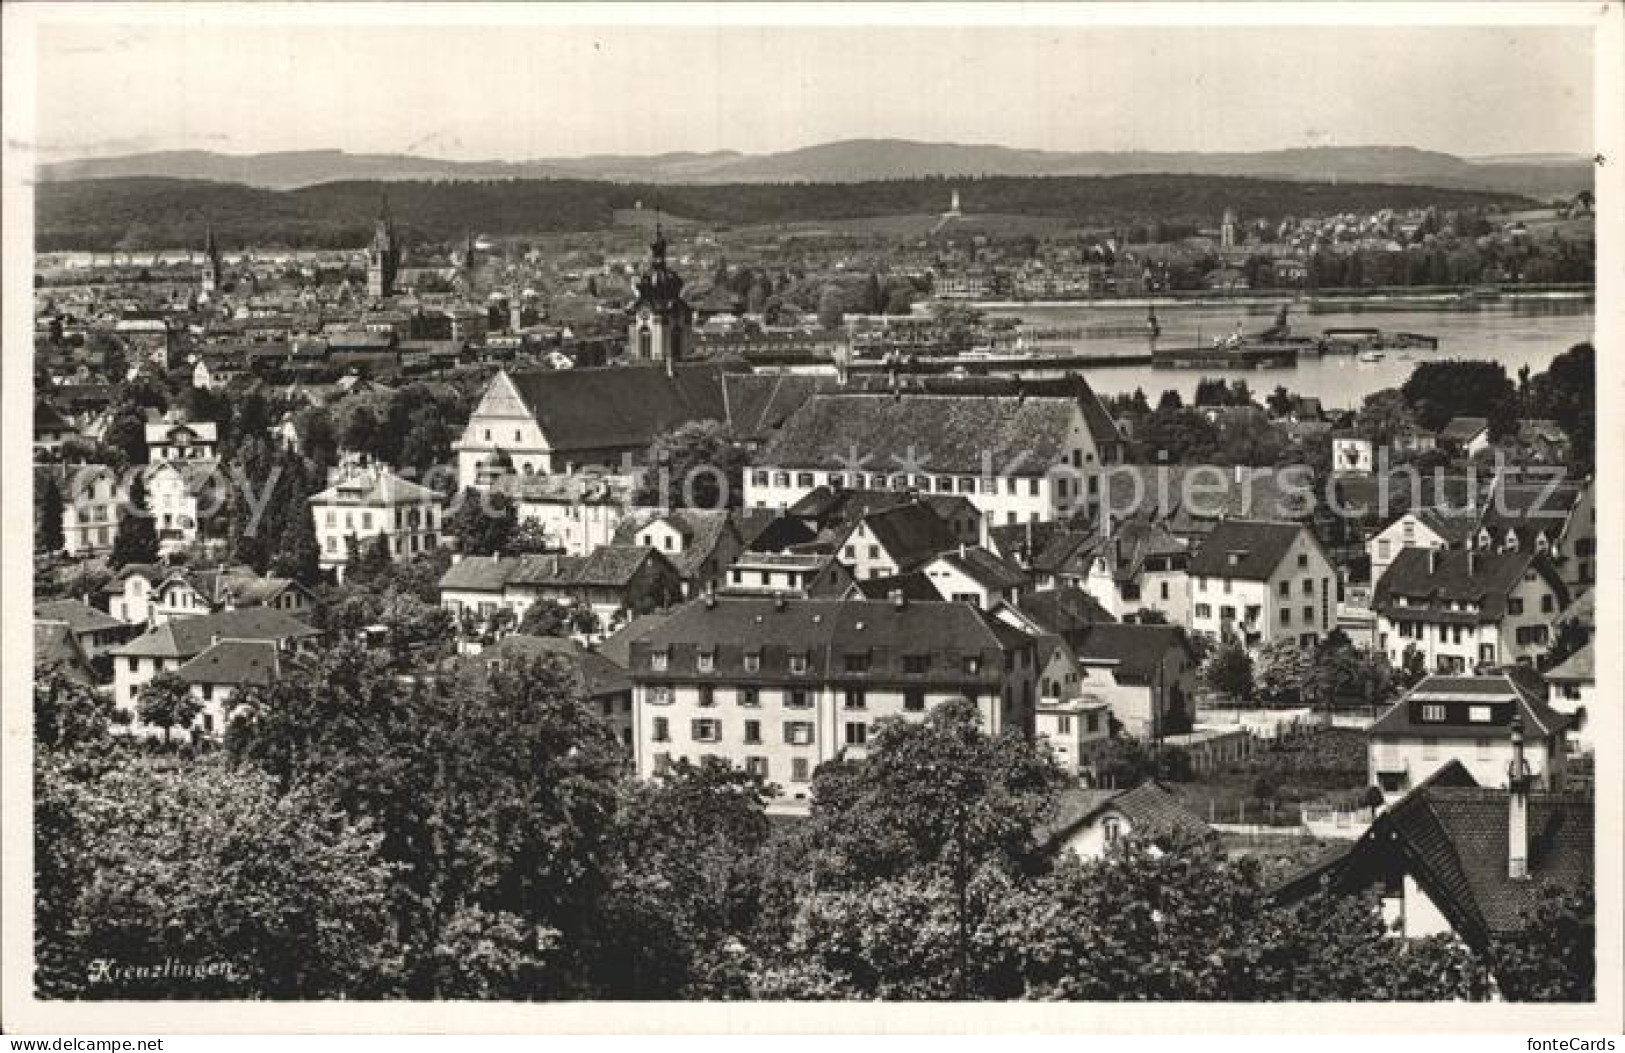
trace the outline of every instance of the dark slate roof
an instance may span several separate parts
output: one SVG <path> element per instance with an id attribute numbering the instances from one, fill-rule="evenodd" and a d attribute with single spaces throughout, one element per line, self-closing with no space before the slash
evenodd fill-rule
<path id="1" fill-rule="evenodd" d="M 1550 681 L 1587 681 L 1595 679 L 1593 643 L 1587 642 L 1584 646 L 1545 674 L 1546 679 Z"/>
<path id="2" fill-rule="evenodd" d="M 728 414 L 719 365 L 678 365 L 671 376 L 662 368 L 644 366 L 513 372 L 508 376 L 555 451 L 563 452 L 621 447 L 644 448 L 660 435 L 688 422 L 707 420 L 726 422 Z"/>
<path id="3" fill-rule="evenodd" d="M 603 655 L 585 649 L 573 639 L 514 633 L 506 636 L 477 656 L 461 656 L 456 663 L 475 670 L 488 669 L 491 661 L 510 662 L 521 660 L 558 659 L 565 664 L 591 699 L 630 692 L 632 685 L 624 670 Z"/>
<path id="4" fill-rule="evenodd" d="M 1027 582 L 1027 576 L 981 546 L 965 546 L 944 552 L 938 558 L 968 576 L 985 588 L 1000 590 L 1020 587 Z"/>
<path id="5" fill-rule="evenodd" d="M 1017 606 L 1018 610 L 1047 633 L 1062 635 L 1094 625 L 1115 623 L 1116 619 L 1085 591 L 1074 587 L 1033 592 L 1021 598 Z"/>
<path id="6" fill-rule="evenodd" d="M 222 639 L 283 641 L 320 635 L 319 631 L 290 615 L 272 608 L 249 608 L 223 611 L 199 617 L 171 620 L 114 649 L 110 653 L 117 656 L 170 657 L 191 658 L 211 646 L 216 636 Z"/>
<path id="7" fill-rule="evenodd" d="M 705 561 L 712 557 L 725 533 L 733 529 L 729 511 L 708 509 L 674 509 L 664 512 L 652 511 L 647 514 L 635 514 L 628 517 L 616 528 L 615 541 L 617 545 L 634 546 L 636 534 L 655 522 L 664 521 L 678 531 L 685 540 L 682 552 L 661 552 L 677 569 L 680 575 L 686 579 L 700 574 Z"/>
<path id="8" fill-rule="evenodd" d="M 638 615 L 599 643 L 597 653 L 623 670 L 630 668 L 630 649 L 632 644 L 663 626 L 671 615 L 663 613 Z"/>
<path id="9" fill-rule="evenodd" d="M 465 556 L 450 565 L 439 581 L 439 588 L 443 590 L 500 592 L 517 568 L 518 557 L 484 556 Z"/>
<path id="10" fill-rule="evenodd" d="M 52 621 L 66 623 L 74 633 L 88 633 L 111 629 L 130 629 L 134 626 L 76 599 L 64 599 L 37 603 L 34 607 L 35 621 Z"/>
<path id="11" fill-rule="evenodd" d="M 222 639 L 180 667 L 175 673 L 182 680 L 193 683 L 222 684 L 240 687 L 263 686 L 274 681 L 279 673 L 278 651 L 274 641 Z"/>
<path id="12" fill-rule="evenodd" d="M 629 648 L 633 678 L 698 681 L 742 677 L 744 655 L 757 654 L 760 668 L 748 675 L 765 683 L 816 683 L 832 681 L 883 684 L 951 684 L 977 692 L 997 692 L 1003 680 L 1005 650 L 1032 638 L 992 621 L 970 605 L 951 603 L 895 603 L 884 601 L 719 596 L 686 604 Z M 909 673 L 904 662 L 908 656 L 925 656 L 929 663 L 925 673 Z M 715 672 L 700 672 L 696 657 L 707 650 L 714 653 Z M 789 673 L 789 659 L 796 655 L 806 656 L 809 670 L 804 674 Z M 867 669 L 849 671 L 846 662 L 852 655 L 867 655 Z M 651 655 L 668 652 L 667 669 L 652 670 Z M 966 668 L 966 658 L 978 659 L 975 672 Z"/>
<path id="13" fill-rule="evenodd" d="M 1367 732 L 1370 737 L 1410 737 L 1459 738 L 1506 737 L 1515 711 L 1521 719 L 1525 734 L 1531 741 L 1546 740 L 1569 726 L 1571 718 L 1551 708 L 1545 701 L 1543 683 L 1518 671 L 1506 670 L 1484 675 L 1432 675 L 1422 680 L 1375 721 Z M 1424 720 L 1424 706 L 1444 706 L 1444 721 Z M 1472 710 L 1489 710 L 1489 721 L 1473 721 Z"/>
<path id="14" fill-rule="evenodd" d="M 1194 576 L 1208 576 L 1263 581 L 1269 578 L 1285 558 L 1292 545 L 1306 529 L 1297 523 L 1257 520 L 1226 519 L 1218 522 L 1192 555 L 1188 572 Z M 1232 565 L 1231 553 L 1239 553 L 1239 559 Z"/>
<path id="15" fill-rule="evenodd" d="M 1055 537 L 1069 533 L 1061 522 L 1051 520 L 1036 523 L 1002 524 L 989 527 L 989 539 L 994 550 L 1009 559 L 1034 561 Z"/>
<path id="16" fill-rule="evenodd" d="M 56 621 L 41 621 L 34 624 L 34 661 L 37 668 L 60 664 L 78 679 L 90 681 L 90 663 L 79 640 L 65 623 Z"/>
<path id="17" fill-rule="evenodd" d="M 1323 886 L 1350 892 L 1371 886 L 1395 863 L 1401 864 L 1439 908 L 1456 932 L 1481 951 L 1492 938 L 1515 934 L 1523 927 L 1525 912 L 1537 904 L 1546 883 L 1573 890 L 1594 881 L 1595 840 L 1593 799 L 1573 793 L 1530 793 L 1528 802 L 1529 878 L 1513 880 L 1508 874 L 1509 802 L 1506 789 L 1476 787 L 1457 761 L 1439 773 L 1450 777 L 1429 779 L 1380 815 L 1369 829 L 1348 848 L 1296 876 L 1277 891 L 1277 898 L 1294 899 Z"/>
<path id="18" fill-rule="evenodd" d="M 1306 520 L 1314 512 L 1313 488 L 1306 472 L 1201 466 L 1118 464 L 1105 471 L 1105 504 L 1117 519 L 1138 518 L 1169 520 L 1176 533 L 1205 532 L 1219 518 L 1286 520 Z"/>
<path id="19" fill-rule="evenodd" d="M 632 545 L 600 545 L 592 550 L 579 567 L 573 579 L 573 584 L 591 587 L 625 587 L 647 562 L 654 561 L 664 564 L 669 563 L 662 554 L 650 548 Z"/>
<path id="20" fill-rule="evenodd" d="M 834 377 L 788 374 L 730 374 L 724 378 L 729 423 L 734 437 L 741 442 L 763 442 L 780 428 L 793 412 L 816 393 L 835 390 L 837 383 Z"/>
<path id="21" fill-rule="evenodd" d="M 916 503 L 899 505 L 865 515 L 861 522 L 903 572 L 915 569 L 939 554 L 958 547 L 959 540 L 947 523 L 925 503 Z"/>
<path id="22" fill-rule="evenodd" d="M 893 598 L 894 593 L 901 592 L 904 599 L 909 601 L 940 602 L 944 599 L 924 571 L 915 571 L 895 575 L 853 581 L 853 585 L 858 597 L 873 600 L 885 600 Z"/>
<path id="23" fill-rule="evenodd" d="M 986 456 L 997 474 L 1040 475 L 1063 459 L 1066 435 L 1076 407 L 1072 400 L 1057 398 L 974 397 L 914 395 L 898 398 L 860 394 L 819 394 L 807 401 L 790 417 L 759 458 L 760 463 L 779 467 L 833 469 L 848 463 L 854 451 L 875 458 L 910 452 L 925 472 L 981 475 Z"/>
<path id="24" fill-rule="evenodd" d="M 1160 524 L 1134 518 L 1119 524 L 1111 536 L 1100 547 L 1096 555 L 1106 560 L 1111 573 L 1118 581 L 1132 581 L 1140 575 L 1148 559 L 1156 557 L 1171 557 L 1176 566 L 1183 567 L 1188 560 L 1188 549 Z"/>
<path id="25" fill-rule="evenodd" d="M 1158 665 L 1172 651 L 1185 649 L 1187 645 L 1181 628 L 1177 626 L 1108 623 L 1088 625 L 1083 628 L 1060 633 L 1079 660 L 1116 660 L 1114 675 L 1119 683 L 1141 685 L 1151 683 Z"/>
<path id="26" fill-rule="evenodd" d="M 1054 815 L 1034 834 L 1040 843 L 1053 847 L 1077 828 L 1108 811 L 1117 811 L 1130 821 L 1130 835 L 1159 843 L 1171 836 L 1204 839 L 1215 836 L 1214 830 L 1186 807 L 1180 798 L 1154 781 L 1148 780 L 1130 789 L 1070 789 L 1061 791 L 1057 796 Z"/>
<path id="27" fill-rule="evenodd" d="M 1122 443 L 1122 437 L 1113 418 L 1085 378 L 1076 372 L 1057 378 L 961 377 L 921 374 L 910 377 L 904 390 L 906 394 L 919 393 L 980 397 L 1015 397 L 1066 398 L 1075 401 L 1083 411 L 1086 424 L 1095 442 L 1100 445 Z M 889 377 L 874 375 L 853 379 L 853 389 L 868 387 L 868 393 L 878 397 L 891 397 L 891 382 Z"/>
<path id="28" fill-rule="evenodd" d="M 1520 583 L 1527 569 L 1541 573 L 1557 594 L 1560 606 L 1567 601 L 1567 592 L 1547 557 L 1527 552 L 1505 553 L 1407 548 L 1400 550 L 1373 590 L 1372 608 L 1391 620 L 1484 624 L 1497 623 L 1506 615 L 1508 594 Z M 1478 605 L 1478 611 L 1451 610 L 1451 604 L 1470 603 Z M 1398 604 L 1397 597 L 1404 597 L 1413 602 Z"/>

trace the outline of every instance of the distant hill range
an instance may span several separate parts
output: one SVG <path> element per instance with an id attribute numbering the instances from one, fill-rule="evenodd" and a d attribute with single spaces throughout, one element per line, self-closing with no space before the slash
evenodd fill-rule
<path id="1" fill-rule="evenodd" d="M 855 139 L 765 155 L 729 151 L 631 156 L 607 155 L 515 162 L 446 160 L 390 154 L 354 154 L 333 150 L 234 155 L 203 151 L 170 151 L 53 163 L 40 167 L 41 182 L 139 176 L 231 182 L 268 189 L 288 189 L 338 181 L 387 180 L 581 179 L 660 184 L 848 183 L 929 177 L 1024 176 L 1103 176 L 1133 174 L 1217 175 L 1318 182 L 1350 182 L 1421 185 L 1519 194 L 1544 199 L 1592 189 L 1593 177 L 1590 159 L 1546 154 L 1470 159 L 1408 147 L 1374 146 L 1307 148 L 1245 153 L 1053 151 L 894 139 Z"/>
<path id="2" fill-rule="evenodd" d="M 384 196 L 408 243 L 459 242 L 471 231 L 495 237 L 622 229 L 640 206 L 709 226 L 728 228 L 868 221 L 907 216 L 923 232 L 958 188 L 966 218 L 955 228 L 969 231 L 982 216 L 1045 217 L 1063 226 L 1094 230 L 1213 229 L 1226 208 L 1252 220 L 1434 206 L 1442 210 L 1530 207 L 1526 196 L 1467 189 L 1373 183 L 1285 181 L 1232 176 L 1143 174 L 1094 177 L 936 177 L 853 183 L 655 184 L 576 179 L 352 180 L 278 190 L 220 181 L 147 177 L 88 179 L 40 184 L 36 199 L 36 247 L 42 251 L 168 248 L 201 244 L 208 224 L 225 245 L 354 248 L 365 245 Z M 1000 226 L 1013 232 L 1013 219 Z"/>

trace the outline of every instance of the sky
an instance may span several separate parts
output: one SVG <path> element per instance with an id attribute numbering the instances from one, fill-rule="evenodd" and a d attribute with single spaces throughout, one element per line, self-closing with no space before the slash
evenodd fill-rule
<path id="1" fill-rule="evenodd" d="M 1258 150 L 1315 145 L 1406 145 L 1470 156 L 1527 153 L 1591 153 L 1593 118 L 1591 33 L 1580 28 L 913 27 L 247 26 L 114 25 L 105 23 L 39 26 L 35 134 L 42 161 L 169 149 L 205 149 L 233 153 L 325 148 L 473 160 L 720 150 L 772 152 L 841 139 L 887 137 L 1061 150 Z"/>

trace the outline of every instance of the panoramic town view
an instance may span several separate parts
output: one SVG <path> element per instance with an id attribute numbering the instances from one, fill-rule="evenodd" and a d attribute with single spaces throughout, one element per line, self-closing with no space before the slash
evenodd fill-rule
<path id="1" fill-rule="evenodd" d="M 507 153 L 481 140 L 357 138 L 329 118 L 243 130 L 280 87 L 233 75 L 216 146 L 143 103 L 148 138 L 43 157 L 37 172 L 33 287 L 34 993 L 61 1000 L 892 1000 L 1593 1002 L 1596 997 L 1594 758 L 1596 596 L 1595 206 L 1588 94 L 1541 95 L 1462 125 L 1449 85 L 1479 61 L 1520 86 L 1590 62 L 1585 40 L 1530 30 L 1410 30 L 1458 35 L 1436 93 L 1378 105 L 1382 76 L 1340 83 L 1394 123 L 1388 135 L 1349 125 L 1319 79 L 1271 87 L 1280 116 L 1253 136 L 1240 101 L 1205 138 L 1157 128 L 1155 106 L 1196 107 L 1203 47 L 1159 43 L 1166 102 L 1091 81 L 1151 123 L 1119 140 L 1091 107 L 1001 86 L 1047 113 L 1044 139 L 967 122 L 898 129 L 867 103 L 798 124 L 805 96 L 758 81 L 727 104 L 755 114 L 703 141 L 663 125 L 686 95 L 706 115 L 712 88 L 673 85 L 671 100 L 608 70 L 582 105 L 607 126 L 655 125 L 619 139 L 547 138 L 550 116 L 529 104 L 486 120 L 537 122 Z M 42 90 L 41 131 L 71 141 L 86 95 L 133 121 L 113 79 L 88 89 L 64 34 L 62 85 Z M 406 110 L 421 102 L 404 77 L 450 87 L 473 62 L 549 75 L 422 41 L 388 73 Z M 662 66 L 666 36 L 621 35 L 617 72 Z M 414 119 L 358 92 L 351 122 L 394 128 Z M 894 85 L 878 50 L 854 45 L 847 76 Z M 565 65 L 592 51 L 562 30 L 532 29 Z M 1343 62 L 1419 45 L 1349 38 Z M 1287 134 L 1323 99 L 1327 132 Z M 139 49 L 94 52 L 113 65 L 152 60 Z M 899 51 L 966 48 L 924 33 Z"/>

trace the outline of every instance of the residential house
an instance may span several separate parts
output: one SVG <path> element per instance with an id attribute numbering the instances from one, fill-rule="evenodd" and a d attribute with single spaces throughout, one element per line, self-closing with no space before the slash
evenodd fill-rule
<path id="1" fill-rule="evenodd" d="M 1156 611 L 1172 625 L 1188 625 L 1190 596 L 1190 551 L 1161 524 L 1133 518 L 1117 525 L 1110 536 L 1085 549 L 1077 549 L 1072 558 L 1056 570 L 1056 579 L 1080 586 L 1117 620 L 1129 620 L 1145 611 Z M 1080 564 L 1087 570 L 1080 578 L 1071 569 Z"/>
<path id="2" fill-rule="evenodd" d="M 190 730 L 196 735 L 222 737 L 245 690 L 271 685 L 282 675 L 285 647 L 276 639 L 239 639 L 222 637 L 176 669 L 173 674 L 186 684 L 202 708 Z"/>
<path id="3" fill-rule="evenodd" d="M 655 548 L 677 569 L 685 597 L 692 598 L 723 583 L 727 570 L 744 549 L 744 544 L 727 510 L 672 509 L 668 511 L 645 510 L 631 515 L 617 530 L 615 543 Z"/>
<path id="4" fill-rule="evenodd" d="M 745 552 L 735 559 L 718 591 L 730 594 L 782 595 L 809 598 L 827 598 L 847 595 L 854 582 L 850 572 L 832 553 L 812 553 Z"/>
<path id="5" fill-rule="evenodd" d="M 633 747 L 633 686 L 624 669 L 608 658 L 568 638 L 511 633 L 475 654 L 457 656 L 448 663 L 461 673 L 484 678 L 490 674 L 518 670 L 533 662 L 559 663 L 567 677 L 577 685 L 588 708 L 609 726 L 617 742 L 622 745 L 630 757 Z"/>
<path id="6" fill-rule="evenodd" d="M 991 611 L 1003 603 L 1018 603 L 1021 592 L 1025 592 L 1030 581 L 1026 575 L 984 547 L 960 545 L 957 549 L 949 549 L 927 562 L 921 569 L 937 594 L 953 602 L 969 603 L 985 611 Z"/>
<path id="7" fill-rule="evenodd" d="M 1219 521 L 1190 557 L 1189 570 L 1191 585 L 1191 629 L 1218 640 L 1232 635 L 1253 651 L 1279 638 L 1289 638 L 1309 647 L 1334 627 L 1337 614 L 1336 568 L 1314 533 L 1303 524 L 1260 520 L 1227 519 Z"/>
<path id="8" fill-rule="evenodd" d="M 968 698 L 978 707 L 984 730 L 995 735 L 1010 727 L 1032 733 L 1034 656 L 1031 638 L 964 604 L 890 601 L 714 597 L 688 603 L 629 646 L 630 674 L 634 683 L 636 766 L 641 778 L 658 777 L 678 758 L 720 757 L 787 788 L 783 809 L 804 811 L 814 770 L 825 760 L 863 757 L 876 721 L 890 716 L 919 721 L 941 702 Z"/>
<path id="9" fill-rule="evenodd" d="M 94 686 L 98 679 L 94 666 L 79 639 L 68 624 L 60 621 L 36 621 L 34 625 L 34 675 L 37 679 L 52 671 L 58 672 L 86 686 Z"/>
<path id="10" fill-rule="evenodd" d="M 143 429 L 150 464 L 172 461 L 191 462 L 215 462 L 218 458 L 218 432 L 216 423 L 209 421 L 191 421 L 183 411 L 173 410 L 158 419 L 148 421 Z"/>
<path id="11" fill-rule="evenodd" d="M 1550 887 L 1575 891 L 1595 883 L 1595 819 L 1593 799 L 1579 794 L 1536 789 L 1519 778 L 1510 787 L 1504 770 L 1492 784 L 1480 786 L 1464 766 L 1452 762 L 1380 814 L 1361 837 L 1302 870 L 1272 892 L 1274 902 L 1289 903 L 1327 891 L 1348 896 L 1378 890 L 1383 921 L 1396 937 L 1409 939 L 1452 935 L 1480 953 L 1489 951 L 1496 942 L 1524 934 L 1528 914 Z"/>
<path id="12" fill-rule="evenodd" d="M 1449 421 L 1438 433 L 1438 440 L 1440 445 L 1458 448 L 1470 456 L 1475 455 L 1489 448 L 1491 443 L 1488 419 L 1481 417 L 1456 417 Z"/>
<path id="13" fill-rule="evenodd" d="M 1594 581 L 1596 546 L 1595 482 L 1566 482 L 1560 475 L 1543 478 L 1505 475 L 1497 478 L 1488 495 L 1473 543 L 1476 548 L 1492 552 L 1536 552 L 1549 556 L 1567 587 L 1575 593 Z"/>
<path id="14" fill-rule="evenodd" d="M 1545 703 L 1545 685 L 1522 670 L 1505 670 L 1478 676 L 1435 675 L 1424 678 L 1368 728 L 1370 785 L 1378 786 L 1390 800 L 1409 792 L 1451 761 L 1458 762 L 1481 785 L 1504 785 L 1515 752 L 1527 762 L 1530 776 L 1545 790 L 1562 789 L 1567 730 L 1571 720 Z"/>
<path id="15" fill-rule="evenodd" d="M 53 465 L 35 465 L 36 493 L 47 478 L 55 478 L 61 495 L 63 550 L 69 557 L 84 558 L 111 552 L 129 489 L 120 485 L 119 475 L 106 465 Z"/>
<path id="16" fill-rule="evenodd" d="M 392 558 L 407 559 L 432 551 L 439 546 L 443 519 L 443 498 L 438 492 L 400 477 L 380 465 L 354 464 L 338 468 L 334 484 L 308 499 L 320 548 L 322 568 L 342 570 L 353 554 L 362 555 L 382 537 Z"/>
<path id="17" fill-rule="evenodd" d="M 1423 507 L 1407 511 L 1370 538 L 1366 546 L 1371 566 L 1371 580 L 1374 584 L 1384 575 L 1398 553 L 1407 549 L 1461 549 L 1473 542 L 1479 515 L 1472 511 L 1456 514 L 1435 508 Z"/>
<path id="18" fill-rule="evenodd" d="M 155 581 L 149 581 L 141 574 L 133 574 L 123 580 L 127 591 L 136 582 L 148 581 L 148 588 L 134 587 L 145 594 L 148 624 L 156 626 L 175 619 L 197 617 L 225 610 L 261 607 L 303 617 L 315 606 L 315 598 L 308 590 L 290 578 L 261 576 L 245 564 L 213 568 L 174 567 Z"/>
<path id="19" fill-rule="evenodd" d="M 533 475 L 522 480 L 513 490 L 520 523 L 535 522 L 551 543 L 566 555 L 585 555 L 597 546 L 613 543 L 618 529 L 631 509 L 637 483 L 632 476 L 586 471 L 573 475 Z"/>
<path id="20" fill-rule="evenodd" d="M 295 617 L 273 609 L 253 608 L 241 610 L 229 610 L 194 618 L 172 620 L 110 650 L 114 663 L 114 698 L 116 706 L 133 714 L 139 690 L 160 672 L 175 671 L 222 640 L 270 641 L 284 654 L 318 637 L 321 633 Z"/>
<path id="21" fill-rule="evenodd" d="M 1049 852 L 1058 854 L 1070 851 L 1085 860 L 1098 859 L 1130 839 L 1141 841 L 1154 853 L 1172 841 L 1183 842 L 1215 839 L 1216 832 L 1193 813 L 1178 796 L 1151 779 L 1129 789 L 1064 789 L 1058 794 L 1056 812 L 1036 835 Z"/>
<path id="22" fill-rule="evenodd" d="M 1578 752 L 1591 753 L 1595 746 L 1594 732 L 1591 726 L 1591 710 L 1597 697 L 1593 645 L 1588 643 L 1543 674 L 1548 689 L 1547 700 L 1549 707 L 1572 719 L 1570 743 Z"/>
<path id="23" fill-rule="evenodd" d="M 962 544 L 949 525 L 924 501 L 896 505 L 862 515 L 835 541 L 834 550 L 856 580 L 889 577 L 920 569 L 941 553 L 959 548 Z"/>
<path id="24" fill-rule="evenodd" d="M 60 453 L 63 444 L 78 437 L 78 431 L 50 402 L 35 401 L 33 422 L 33 449 L 36 459 L 42 455 L 54 455 Z"/>
<path id="25" fill-rule="evenodd" d="M 173 456 L 148 465 L 142 472 L 147 495 L 147 510 L 155 520 L 160 554 L 167 555 L 197 543 L 201 536 L 204 519 L 224 506 L 227 482 L 218 469 L 219 461 L 190 459 L 180 456 Z"/>
<path id="26" fill-rule="evenodd" d="M 34 619 L 36 624 L 50 622 L 65 625 L 88 657 L 94 659 L 141 632 L 142 626 L 124 622 L 79 599 L 61 599 L 34 603 Z"/>
<path id="27" fill-rule="evenodd" d="M 508 557 L 464 557 L 453 563 L 440 580 L 440 604 L 467 623 L 489 622 L 492 616 L 504 611 L 517 624 L 532 604 L 546 600 L 570 606 L 585 606 L 607 629 L 614 629 L 625 617 L 666 607 L 680 599 L 681 585 L 675 566 L 655 549 L 646 546 L 614 545 L 597 547 L 586 556 L 541 555 Z"/>
<path id="28" fill-rule="evenodd" d="M 1197 666 L 1182 626 L 1098 623 L 1070 630 L 1060 634 L 1072 651 L 1079 671 L 1078 690 L 1104 698 L 1109 704 L 1114 718 L 1128 734 L 1147 740 L 1190 727 L 1195 714 Z"/>
<path id="29" fill-rule="evenodd" d="M 1377 616 L 1377 647 L 1398 667 L 1412 647 L 1422 655 L 1428 669 L 1444 673 L 1472 671 L 1478 667 L 1535 661 L 1550 647 L 1555 622 L 1569 595 L 1548 558 L 1542 554 L 1407 549 L 1400 552 L 1374 588 L 1372 607 Z"/>

